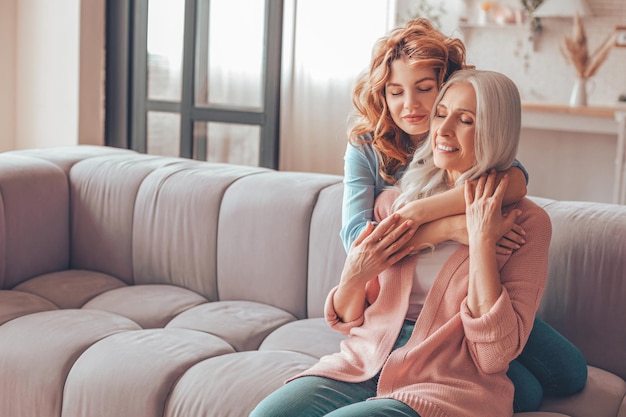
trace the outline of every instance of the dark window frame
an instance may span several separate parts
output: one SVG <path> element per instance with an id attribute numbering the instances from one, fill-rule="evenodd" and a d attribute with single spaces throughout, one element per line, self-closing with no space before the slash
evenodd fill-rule
<path id="1" fill-rule="evenodd" d="M 147 152 L 146 122 L 147 112 L 158 111 L 180 114 L 180 157 L 206 159 L 206 149 L 194 149 L 193 128 L 195 122 L 214 122 L 256 125 L 260 127 L 260 145 L 259 166 L 277 169 L 279 160 L 280 86 L 283 15 L 283 0 L 267 0 L 265 14 L 264 65 L 263 108 L 257 111 L 248 109 L 227 108 L 211 106 L 196 106 L 194 102 L 195 80 L 195 57 L 198 50 L 204 48 L 196 48 L 197 13 L 200 0 L 186 0 L 182 70 L 183 75 L 181 101 L 177 102 L 151 100 L 147 99 L 147 48 L 148 0 L 106 0 L 106 26 L 105 145 L 133 149 L 143 153 Z M 203 34 L 207 31 L 207 27 L 202 27 Z"/>

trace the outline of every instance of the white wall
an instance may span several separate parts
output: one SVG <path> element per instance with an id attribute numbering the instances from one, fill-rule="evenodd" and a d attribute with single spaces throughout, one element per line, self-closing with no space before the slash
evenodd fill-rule
<path id="1" fill-rule="evenodd" d="M 0 152 L 13 149 L 15 145 L 16 119 L 15 104 L 16 90 L 15 86 L 16 78 L 16 68 L 15 64 L 16 58 L 16 4 L 17 0 L 2 0 L 0 3 L 0 93 L 0 126 Z"/>
<path id="2" fill-rule="evenodd" d="M 104 50 L 104 0 L 1 0 L 0 7 L 0 89 L 4 93 L 0 95 L 0 151 L 15 149 L 83 144 L 103 144 Z"/>
<path id="3" fill-rule="evenodd" d="M 17 53 L 16 68 L 17 102 L 16 148 L 26 148 L 59 145 L 72 145 L 77 143 L 78 132 L 79 30 L 79 0 L 57 0 L 53 2 L 46 0 L 19 0 L 17 8 Z"/>
<path id="4" fill-rule="evenodd" d="M 461 27 L 458 20 L 462 9 L 466 5 L 466 14 L 475 24 L 478 5 L 482 0 L 427 0 L 444 6 L 447 14 L 441 17 L 441 30 L 448 35 L 459 37 L 464 40 L 468 51 L 468 63 L 475 65 L 479 69 L 499 71 L 511 77 L 519 87 L 523 100 L 567 103 L 575 81 L 575 72 L 561 54 L 560 47 L 564 35 L 571 35 L 573 20 L 566 18 L 542 18 L 543 30 L 532 46 L 528 41 L 530 31 L 527 25 L 513 25 L 499 26 L 494 23 L 481 27 Z M 619 94 L 626 94 L 626 48 L 616 48 L 611 50 L 608 58 L 591 81 L 592 86 L 589 90 L 589 105 L 616 105 Z M 626 0 L 585 0 L 594 15 L 583 18 L 590 51 L 594 51 L 617 25 L 626 26 Z M 414 10 L 416 0 L 399 0 L 399 20 L 406 20 L 406 10 Z M 500 0 L 498 3 L 514 9 L 520 8 L 520 2 L 516 0 Z"/>

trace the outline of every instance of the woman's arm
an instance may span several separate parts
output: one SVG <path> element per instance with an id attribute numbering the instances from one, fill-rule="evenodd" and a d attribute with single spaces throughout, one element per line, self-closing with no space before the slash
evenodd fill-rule
<path id="1" fill-rule="evenodd" d="M 502 216 L 500 208 L 487 209 L 495 199 L 495 193 L 489 198 L 487 191 L 481 191 L 480 183 L 468 185 L 468 202 L 473 208 L 468 208 L 468 228 L 474 237 L 470 241 L 468 294 L 461 305 L 460 311 L 465 334 L 476 365 L 486 373 L 500 372 L 507 369 L 508 363 L 520 354 L 529 336 L 546 282 L 551 230 L 550 219 L 546 212 L 528 200 L 520 202 L 518 207 L 522 207 L 523 213 L 517 208 L 510 211 L 508 215 Z M 527 243 L 507 257 L 494 257 L 489 236 L 498 235 L 496 230 L 508 221 L 512 221 L 514 217 L 528 232 Z M 480 236 L 486 237 L 481 247 Z M 492 307 L 487 310 L 489 303 Z"/>
<path id="2" fill-rule="evenodd" d="M 348 143 L 344 157 L 344 176 L 343 180 L 344 186 L 342 208 L 342 226 L 340 234 L 346 253 L 350 250 L 351 246 L 364 230 L 368 222 L 373 220 L 373 210 L 377 191 L 376 183 L 378 174 L 376 164 L 376 160 L 373 149 L 367 144 L 356 146 Z"/>
<path id="3" fill-rule="evenodd" d="M 397 211 L 404 218 L 411 219 L 417 224 L 424 224 L 445 217 L 465 213 L 466 207 L 463 187 L 456 187 L 451 190 L 422 199 L 416 200 L 407 204 Z M 504 196 L 504 206 L 518 201 L 524 197 L 527 193 L 526 184 L 526 178 L 522 170 L 517 167 L 510 167 L 507 171 L 496 173 L 497 181 L 499 184 L 506 175 L 509 179 L 509 185 Z"/>
<path id="4" fill-rule="evenodd" d="M 370 221 L 361 236 L 353 244 L 348 253 L 341 276 L 340 282 L 336 290 L 333 294 L 333 303 L 336 314 L 341 321 L 346 322 L 354 321 L 362 315 L 366 307 L 366 286 L 369 281 L 376 278 L 378 274 L 404 257 L 413 250 L 413 246 L 405 246 L 415 231 L 412 220 L 402 220 L 399 215 L 394 214 L 383 220 L 374 228 Z"/>
<path id="5" fill-rule="evenodd" d="M 465 185 L 464 189 L 466 204 L 466 211 L 467 227 L 469 242 L 469 260 L 470 264 L 467 303 L 468 308 L 472 317 L 477 318 L 487 313 L 494 305 L 500 296 L 502 289 L 500 274 L 496 260 L 497 248 L 497 243 L 501 236 L 512 227 L 519 214 L 519 210 L 514 210 L 506 216 L 502 216 L 502 207 L 505 191 L 508 184 L 508 177 L 504 177 L 496 186 L 496 176 L 493 172 L 486 176 L 481 177 L 474 185 L 468 181 Z"/>

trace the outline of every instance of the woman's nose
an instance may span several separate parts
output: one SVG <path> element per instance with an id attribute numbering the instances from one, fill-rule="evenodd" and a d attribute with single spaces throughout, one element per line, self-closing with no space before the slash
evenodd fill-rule
<path id="1" fill-rule="evenodd" d="M 453 129 L 452 128 L 451 120 L 450 118 L 446 116 L 447 117 L 441 117 L 437 118 L 437 124 L 436 131 L 439 136 L 449 136 Z"/>
<path id="2" fill-rule="evenodd" d="M 420 107 L 421 106 L 421 102 L 416 94 L 406 94 L 405 98 L 405 102 L 404 105 L 406 109 L 415 109 Z"/>

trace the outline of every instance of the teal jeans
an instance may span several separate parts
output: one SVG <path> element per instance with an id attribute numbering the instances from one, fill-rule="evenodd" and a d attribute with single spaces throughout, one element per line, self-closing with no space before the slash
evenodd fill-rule
<path id="1" fill-rule="evenodd" d="M 582 353 L 570 342 L 546 323 L 539 319 L 535 319 L 534 325 L 522 354 L 510 364 L 507 374 L 515 386 L 513 408 L 515 412 L 528 412 L 538 410 L 543 396 L 569 396 L 579 391 L 584 387 L 587 377 L 587 365 Z M 321 377 L 305 377 L 299 378 L 283 386 L 267 397 L 253 410 L 249 417 L 289 417 L 293 416 L 312 417 L 353 417 L 366 415 L 370 417 L 420 417 L 417 413 L 405 404 L 395 400 L 365 400 L 376 395 L 378 375 L 370 380 L 360 383 L 348 383 Z M 406 344 L 413 330 L 414 323 L 406 321 L 403 326 L 394 347 L 396 349 Z"/>
<path id="2" fill-rule="evenodd" d="M 545 322 L 536 318 L 528 340 L 521 354 L 510 365 L 507 375 L 513 383 L 515 388 L 514 399 L 514 412 L 525 412 L 538 411 L 543 396 L 558 397 L 563 397 L 572 395 L 582 390 L 586 383 L 587 377 L 587 365 L 584 356 L 573 344 Z"/>
<path id="3" fill-rule="evenodd" d="M 367 381 L 359 383 L 352 383 L 339 381 L 324 377 L 308 376 L 296 379 L 284 385 L 260 402 L 250 415 L 250 417 L 344 417 L 420 417 L 414 410 L 407 405 L 399 401 L 391 399 L 381 399 L 365 401 L 369 398 L 376 396 L 379 374 Z M 394 347 L 396 349 L 406 344 L 412 333 L 415 323 L 405 321 Z"/>

